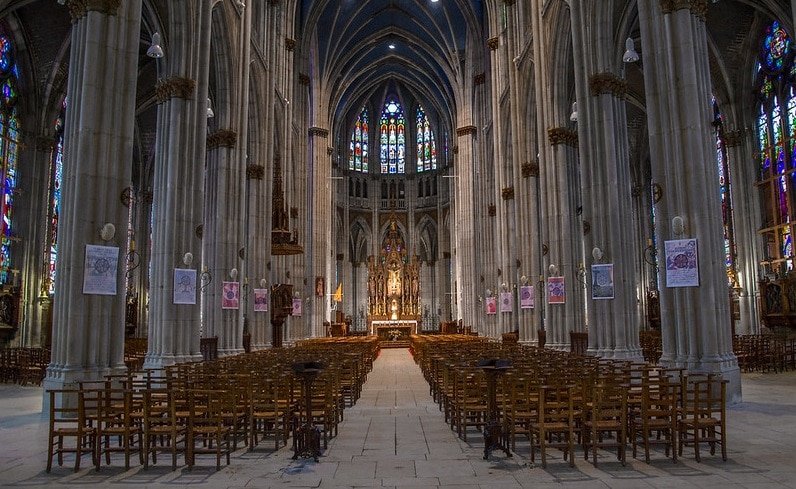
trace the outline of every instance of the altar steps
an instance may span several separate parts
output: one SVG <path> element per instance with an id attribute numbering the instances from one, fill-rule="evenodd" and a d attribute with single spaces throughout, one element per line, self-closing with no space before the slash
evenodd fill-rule
<path id="1" fill-rule="evenodd" d="M 410 342 L 407 338 L 407 340 L 381 340 L 379 343 L 380 348 L 410 348 Z"/>

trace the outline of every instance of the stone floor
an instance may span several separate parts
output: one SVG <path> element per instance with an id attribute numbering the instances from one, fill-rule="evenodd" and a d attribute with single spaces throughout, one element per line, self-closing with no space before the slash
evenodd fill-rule
<path id="1" fill-rule="evenodd" d="M 517 453 L 511 460 L 497 453 L 488 462 L 482 459 L 483 445 L 475 432 L 466 444 L 453 434 L 428 394 L 428 386 L 406 350 L 383 350 L 356 406 L 348 409 L 338 437 L 332 441 L 318 463 L 308 460 L 292 462 L 290 450 L 248 452 L 241 449 L 233 455 L 232 464 L 217 473 L 210 458 L 200 459 L 193 471 L 182 467 L 172 473 L 170 464 L 124 471 L 119 458 L 98 473 L 88 467 L 75 474 L 68 466 L 54 468 L 50 475 L 45 472 L 47 423 L 40 417 L 41 389 L 0 385 L 0 487 L 34 488 L 39 487 L 191 488 L 386 487 L 509 488 L 740 488 L 796 487 L 796 372 L 777 374 L 744 374 L 744 402 L 729 409 L 729 461 L 707 456 L 700 465 L 687 454 L 676 465 L 657 452 L 650 464 L 630 459 L 623 468 L 610 453 L 605 452 L 597 469 L 583 460 L 579 449 L 575 468 L 570 468 L 555 450 L 546 470 L 529 464 L 527 444 L 518 446 Z"/>

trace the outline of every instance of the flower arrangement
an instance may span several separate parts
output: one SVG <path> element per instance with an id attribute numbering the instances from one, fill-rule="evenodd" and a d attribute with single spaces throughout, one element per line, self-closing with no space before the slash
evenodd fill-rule
<path id="1" fill-rule="evenodd" d="M 401 330 L 396 329 L 392 329 L 387 332 L 387 336 L 391 341 L 395 341 L 399 339 L 403 334 Z"/>

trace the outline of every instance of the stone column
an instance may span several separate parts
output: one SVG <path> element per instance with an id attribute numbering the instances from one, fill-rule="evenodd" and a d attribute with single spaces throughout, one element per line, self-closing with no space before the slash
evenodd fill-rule
<path id="1" fill-rule="evenodd" d="M 589 352 L 602 357 L 638 360 L 642 359 L 638 333 L 641 319 L 638 315 L 637 302 L 637 278 L 635 274 L 636 249 L 633 225 L 631 183 L 625 102 L 626 82 L 611 71 L 615 60 L 612 19 L 602 2 L 590 0 L 573 0 L 571 4 L 577 97 L 581 179 L 583 229 L 586 252 L 583 273 L 588 298 Z M 591 264 L 613 264 L 613 299 L 592 300 Z"/>
<path id="2" fill-rule="evenodd" d="M 723 237 L 720 203 L 716 193 L 704 191 L 717 187 L 718 175 L 715 159 L 715 141 L 710 125 L 712 119 L 710 70 L 705 21 L 707 0 L 684 2 L 662 0 L 658 2 L 638 2 L 643 51 L 645 55 L 645 84 L 653 180 L 661 186 L 662 198 L 656 205 L 656 233 L 659 238 L 658 255 L 665 264 L 664 241 L 679 238 L 696 238 L 698 242 L 699 268 L 699 286 L 671 288 L 667 284 L 664 265 L 660 300 L 663 343 L 662 365 L 686 368 L 691 372 L 721 373 L 731 383 L 727 393 L 731 401 L 740 400 L 740 374 L 732 346 L 726 273 L 723 257 Z M 681 231 L 672 224 L 675 217 L 681 217 L 684 225 Z"/>
<path id="3" fill-rule="evenodd" d="M 165 76 L 157 85 L 158 114 L 153 185 L 153 218 L 148 330 L 148 349 L 144 367 L 156 369 L 182 362 L 201 360 L 199 345 L 200 305 L 173 305 L 173 268 L 201 268 L 203 192 L 205 152 L 206 104 L 209 67 L 209 36 L 211 9 L 210 0 L 198 2 L 183 1 L 172 4 L 170 15 L 174 22 L 162 62 L 166 63 Z M 180 23 L 177 19 L 191 19 L 189 24 Z M 185 260 L 186 252 L 193 255 L 193 260 Z M 146 247 L 145 239 L 141 246 Z"/>
<path id="4" fill-rule="evenodd" d="M 457 128 L 458 152 L 455 168 L 455 183 L 457 192 L 455 222 L 456 226 L 457 290 L 459 315 L 465 326 L 474 326 L 482 322 L 476 318 L 480 311 L 476 310 L 480 293 L 477 288 L 483 286 L 476 271 L 476 241 L 477 237 L 475 232 L 477 211 L 474 207 L 474 188 L 476 141 L 477 128 L 469 124 Z"/>
<path id="5" fill-rule="evenodd" d="M 127 226 L 127 211 L 119 197 L 130 184 L 134 126 L 137 71 L 140 38 L 141 0 L 84 2 L 69 0 L 73 23 L 70 44 L 70 60 L 67 93 L 70 103 L 66 123 L 62 203 L 63 215 L 58 227 L 59 253 L 53 320 L 52 356 L 43 385 L 45 390 L 72 387 L 80 380 L 97 379 L 124 371 L 124 287 Z M 119 248 L 115 280 L 116 292 L 113 296 L 83 294 L 83 286 L 86 245 L 114 246 Z M 44 413 L 48 407 L 49 397 L 45 395 Z M 100 236 L 100 229 L 105 229 L 104 240 Z"/>
<path id="6" fill-rule="evenodd" d="M 327 153 L 329 130 L 312 126 L 309 130 L 309 150 L 310 180 L 308 184 L 307 199 L 310 234 L 307 239 L 312 241 L 311 254 L 308 258 L 311 271 L 308 278 L 313 283 L 311 306 L 306 322 L 310 337 L 324 336 L 323 322 L 328 320 L 329 302 L 328 296 L 333 276 L 331 267 L 334 247 L 332 243 L 333 212 L 330 180 L 331 172 L 331 164 L 330 157 Z M 314 280 L 319 276 L 324 278 L 323 296 L 319 297 L 314 293 Z"/>

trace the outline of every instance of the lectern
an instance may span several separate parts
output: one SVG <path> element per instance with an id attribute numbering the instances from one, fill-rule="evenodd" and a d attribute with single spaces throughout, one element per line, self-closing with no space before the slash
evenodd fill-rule
<path id="1" fill-rule="evenodd" d="M 484 453 L 484 460 L 488 459 L 491 451 L 495 449 L 503 449 L 507 457 L 511 457 L 508 440 L 508 432 L 501 421 L 497 405 L 496 386 L 498 377 L 502 376 L 506 371 L 511 368 L 511 361 L 503 359 L 483 359 L 478 362 L 477 367 L 483 370 L 486 376 L 487 384 L 488 408 L 487 421 L 483 432 L 485 440 Z"/>
<path id="2" fill-rule="evenodd" d="M 294 460 L 300 457 L 306 458 L 311 457 L 317 462 L 321 451 L 320 446 L 321 432 L 313 423 L 312 406 L 312 386 L 318 374 L 325 368 L 321 362 L 300 362 L 292 365 L 293 370 L 300 380 L 304 402 L 303 414 L 293 424 L 293 448 L 294 454 L 292 458 Z"/>

